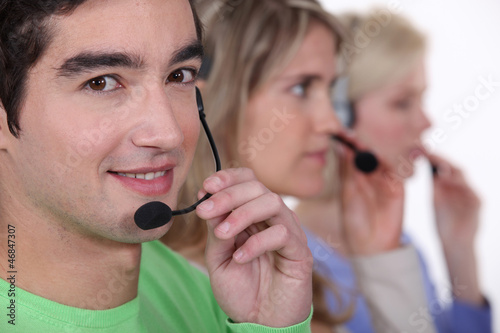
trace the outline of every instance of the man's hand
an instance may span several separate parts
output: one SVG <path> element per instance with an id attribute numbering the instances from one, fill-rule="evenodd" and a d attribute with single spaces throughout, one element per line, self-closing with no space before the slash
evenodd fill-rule
<path id="1" fill-rule="evenodd" d="M 206 250 L 206 262 L 214 294 L 220 306 L 234 322 L 250 322 L 273 327 L 285 327 L 300 323 L 306 319 L 310 313 L 312 301 L 312 276 L 313 258 L 307 246 L 306 237 L 295 214 L 286 206 L 278 195 L 271 192 L 258 181 L 251 170 L 241 168 L 223 170 L 205 180 L 200 196 L 208 192 L 214 195 L 197 208 L 197 213 L 200 218 L 207 220 L 208 230 L 208 238 Z"/>

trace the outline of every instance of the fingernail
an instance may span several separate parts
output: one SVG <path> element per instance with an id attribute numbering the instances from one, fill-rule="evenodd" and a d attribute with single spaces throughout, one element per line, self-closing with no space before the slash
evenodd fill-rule
<path id="1" fill-rule="evenodd" d="M 241 261 L 241 259 L 242 259 L 244 255 L 244 251 L 243 251 L 240 249 L 238 249 L 234 254 L 233 256 L 236 261 Z"/>
<path id="2" fill-rule="evenodd" d="M 212 187 L 218 188 L 220 185 L 221 184 L 221 180 L 217 177 L 214 177 L 207 179 L 206 184 L 207 186 Z"/>
<path id="3" fill-rule="evenodd" d="M 206 191 L 202 190 L 200 190 L 197 195 L 198 199 L 200 199 L 204 197 L 207 193 Z"/>
<path id="4" fill-rule="evenodd" d="M 214 205 L 213 201 L 211 200 L 206 200 L 198 206 L 199 209 L 205 211 L 209 211 L 213 209 Z"/>
<path id="5" fill-rule="evenodd" d="M 221 224 L 217 227 L 217 229 L 218 231 L 224 234 L 225 234 L 229 231 L 230 227 L 230 223 L 226 222 L 225 222 Z"/>

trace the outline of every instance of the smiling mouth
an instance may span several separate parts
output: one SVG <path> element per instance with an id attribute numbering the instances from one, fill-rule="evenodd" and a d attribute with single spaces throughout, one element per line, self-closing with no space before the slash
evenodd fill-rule
<path id="1" fill-rule="evenodd" d="M 162 177 L 166 174 L 166 171 L 157 171 L 159 172 L 141 173 L 128 173 L 114 172 L 110 172 L 120 176 L 130 178 L 140 179 L 145 180 L 153 180 Z"/>

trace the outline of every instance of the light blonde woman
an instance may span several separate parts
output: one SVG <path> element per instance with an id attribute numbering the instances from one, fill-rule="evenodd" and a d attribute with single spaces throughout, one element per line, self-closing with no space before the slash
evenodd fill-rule
<path id="1" fill-rule="evenodd" d="M 420 140 L 422 132 L 431 125 L 422 108 L 422 96 L 426 88 L 424 65 L 425 39 L 409 22 L 399 16 L 381 17 L 381 11 L 374 11 L 367 15 L 341 15 L 342 24 L 353 34 L 353 41 L 365 38 L 362 46 L 351 43 L 344 44 L 342 53 L 345 57 L 347 83 L 344 103 L 346 120 L 353 132 L 357 144 L 374 152 L 381 163 L 379 170 L 368 176 L 355 170 L 352 161 L 352 153 L 341 146 L 339 154 L 342 173 L 333 178 L 332 186 L 322 197 L 301 202 L 296 211 L 308 234 L 309 245 L 316 260 L 322 262 L 322 275 L 339 285 L 344 299 L 351 299 L 355 294 L 356 306 L 351 321 L 345 325 L 355 332 L 371 332 L 376 328 L 370 317 L 370 297 L 374 297 L 373 291 L 358 287 L 356 281 L 364 271 L 357 264 L 367 258 L 380 261 L 379 270 L 368 272 L 375 278 L 383 272 L 392 274 L 401 281 L 408 279 L 408 272 L 420 269 L 423 273 L 420 277 L 426 292 L 425 304 L 402 317 L 408 324 L 407 332 L 420 332 L 434 322 L 440 333 L 491 332 L 491 310 L 479 287 L 474 249 L 474 238 L 478 225 L 479 201 L 459 170 L 447 161 L 425 151 Z M 437 228 L 450 276 L 453 295 L 453 303 L 443 308 L 432 285 L 422 257 L 415 250 L 409 237 L 402 233 L 402 216 L 404 200 L 403 181 L 413 174 L 413 161 L 423 154 L 438 171 L 434 178 L 434 201 Z M 389 321 L 402 315 L 391 307 L 379 314 Z M 405 252 L 414 252 L 413 261 L 402 261 L 400 255 Z M 336 298 L 328 297 L 330 308 L 337 309 Z M 343 187 L 336 186 L 342 177 Z"/>

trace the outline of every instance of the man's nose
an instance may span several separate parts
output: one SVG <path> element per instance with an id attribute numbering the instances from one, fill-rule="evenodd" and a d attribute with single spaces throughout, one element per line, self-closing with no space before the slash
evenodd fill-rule
<path id="1" fill-rule="evenodd" d="M 135 113 L 139 118 L 136 127 L 132 136 L 132 140 L 135 145 L 139 147 L 144 147 L 157 148 L 166 151 L 174 149 L 180 146 L 184 140 L 184 135 L 174 112 L 172 103 L 174 102 L 167 94 L 164 87 L 150 87 L 144 90 L 143 97 L 138 99 L 136 107 L 142 109 Z"/>

